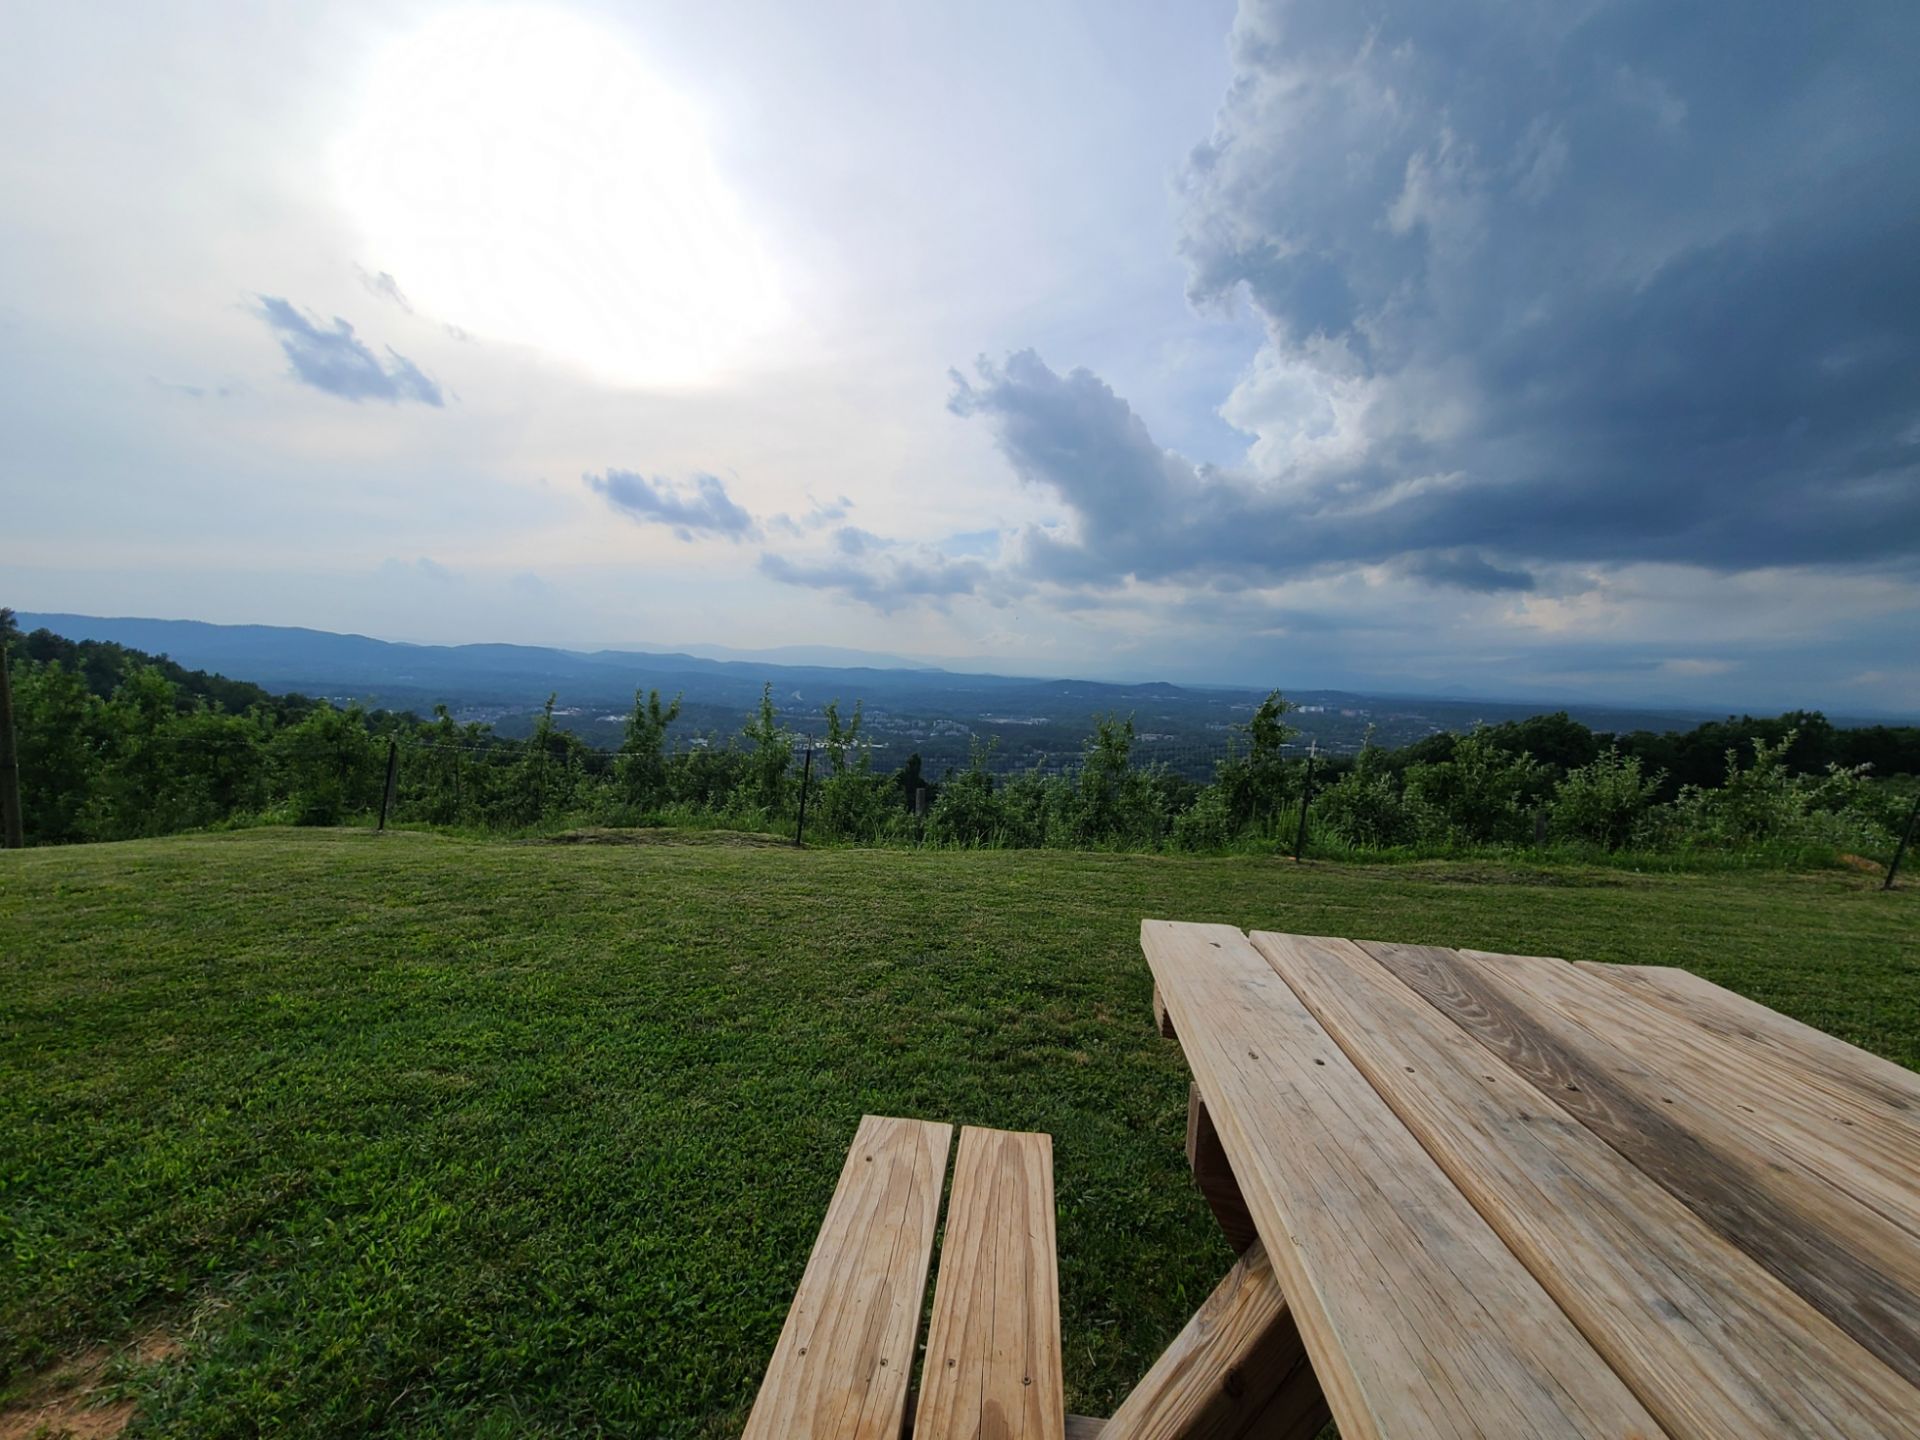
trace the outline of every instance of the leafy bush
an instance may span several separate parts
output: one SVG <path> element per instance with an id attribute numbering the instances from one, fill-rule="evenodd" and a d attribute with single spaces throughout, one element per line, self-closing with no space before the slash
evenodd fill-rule
<path id="1" fill-rule="evenodd" d="M 1094 731 L 1085 745 L 1081 768 L 1072 785 L 1061 792 L 1059 811 L 1062 834 L 1071 843 L 1086 845 L 1116 844 L 1155 849 L 1170 828 L 1164 792 L 1153 773 L 1134 769 L 1130 762 L 1135 733 L 1133 721 L 1097 715 Z"/>
<path id="2" fill-rule="evenodd" d="M 662 706 L 658 690 L 649 691 L 644 701 L 636 689 L 633 709 L 626 721 L 624 739 L 620 751 L 618 775 L 621 798 L 632 811 L 643 813 L 653 809 L 664 801 L 668 792 L 665 750 L 667 730 L 681 712 L 681 697 L 677 695 L 668 705 Z"/>
<path id="3" fill-rule="evenodd" d="M 1416 811 L 1425 811 L 1447 838 L 1475 843 L 1523 841 L 1529 837 L 1530 825 L 1524 800 L 1541 790 L 1545 769 L 1528 755 L 1505 752 L 1482 726 L 1456 740 L 1450 760 L 1411 765 L 1405 775 L 1405 798 Z"/>
<path id="4" fill-rule="evenodd" d="M 1230 827 L 1235 836 L 1246 830 L 1262 838 L 1276 838 L 1299 792 L 1294 773 L 1297 766 L 1286 754 L 1287 745 L 1298 732 L 1283 719 L 1296 708 L 1277 691 L 1270 692 L 1246 725 L 1236 731 L 1248 748 L 1241 754 L 1232 754 L 1216 766 L 1215 786 L 1230 818 Z"/>
<path id="5" fill-rule="evenodd" d="M 1557 833 L 1615 850 L 1627 844 L 1664 781 L 1664 775 L 1644 778 L 1640 757 L 1624 754 L 1612 747 L 1587 764 L 1570 770 L 1555 791 L 1551 816 Z"/>
<path id="6" fill-rule="evenodd" d="M 1389 848 L 1412 844 L 1431 826 L 1418 801 L 1408 798 L 1374 746 L 1366 746 L 1352 769 L 1316 796 L 1310 811 L 1315 833 L 1324 833 L 1346 845 L 1357 848 Z"/>
<path id="7" fill-rule="evenodd" d="M 1172 841 L 1177 848 L 1189 851 L 1217 851 L 1227 849 L 1238 832 L 1226 795 L 1218 786 L 1210 786 L 1201 790 L 1191 805 L 1176 815 L 1173 822 Z"/>
<path id="8" fill-rule="evenodd" d="M 937 845 L 976 847 L 994 845 L 1002 832 L 1002 811 L 994 791 L 994 779 L 987 768 L 992 746 L 974 742 L 969 769 L 952 776 L 941 785 L 927 818 L 927 839 Z"/>
<path id="9" fill-rule="evenodd" d="M 334 825 L 377 805 L 383 777 L 380 755 L 361 710 L 356 706 L 341 711 L 330 707 L 317 708 L 297 724 L 279 731 L 274 746 L 275 764 L 296 825 Z"/>

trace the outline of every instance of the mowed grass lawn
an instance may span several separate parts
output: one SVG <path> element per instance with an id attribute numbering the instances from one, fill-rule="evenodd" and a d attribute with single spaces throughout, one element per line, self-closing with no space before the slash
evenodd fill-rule
<path id="1" fill-rule="evenodd" d="M 1184 1169 L 1185 1067 L 1178 1046 L 1155 1035 L 1136 928 L 1142 915 L 1687 967 L 1910 1066 L 1920 1062 L 1920 894 L 1850 873 L 1657 876 L 1448 863 L 1376 868 L 1116 855 L 812 851 L 712 840 L 628 845 L 481 842 L 402 833 L 261 831 L 0 855 L 0 1376 L 18 1399 L 67 1354 L 163 1332 L 181 1346 L 169 1359 L 116 1364 L 100 1396 L 139 1399 L 135 1431 L 187 1435 L 523 1434 L 728 1435 L 742 1424 L 859 1116 L 868 1111 L 1051 1132 L 1054 1137 L 1069 1408 L 1106 1414 L 1203 1297 L 1231 1259 Z"/>

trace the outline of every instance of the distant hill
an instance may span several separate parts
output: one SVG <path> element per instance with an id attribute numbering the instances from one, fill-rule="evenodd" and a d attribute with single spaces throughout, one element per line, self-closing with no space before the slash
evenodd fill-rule
<path id="1" fill-rule="evenodd" d="M 443 703 L 460 719 L 491 722 L 502 734 L 523 734 L 549 694 L 557 694 L 562 722 L 595 744 L 616 745 L 637 688 L 684 696 L 682 732 L 724 734 L 735 732 L 768 683 L 783 721 L 802 733 L 817 729 L 824 704 L 863 702 L 877 763 L 895 764 L 918 752 L 930 767 L 962 764 L 975 743 L 993 744 L 996 765 L 1011 768 L 1067 762 L 1076 756 L 1095 713 L 1132 716 L 1141 736 L 1139 755 L 1205 774 L 1264 692 L 1247 688 L 1178 686 L 1162 682 L 1122 683 L 952 672 L 904 661 L 899 665 L 817 663 L 839 653 L 869 660 L 898 658 L 801 646 L 748 658 L 712 658 L 679 651 L 577 650 L 504 644 L 418 645 L 302 628 L 21 612 L 18 625 L 165 655 L 177 663 L 267 688 L 426 714 Z M 1303 740 L 1337 752 L 1355 751 L 1370 732 L 1383 746 L 1405 745 L 1424 736 L 1561 709 L 1602 732 L 1685 730 L 1712 716 L 1704 711 L 1371 695 L 1286 688 Z"/>
<path id="2" fill-rule="evenodd" d="M 907 695 L 922 699 L 929 688 L 970 694 L 1083 694 L 1093 700 L 1164 693 L 1177 687 L 952 673 L 902 660 L 898 666 L 803 663 L 802 655 L 820 656 L 829 647 L 791 647 L 792 660 L 706 658 L 687 653 L 604 650 L 589 652 L 506 644 L 420 645 L 300 628 L 19 611 L 17 620 L 23 631 L 43 627 L 70 638 L 109 641 L 275 688 L 380 699 L 384 703 L 535 703 L 557 687 L 573 702 L 630 701 L 637 686 L 685 690 L 704 699 L 751 705 L 769 680 L 779 696 L 796 691 L 807 697 L 879 700 Z"/>

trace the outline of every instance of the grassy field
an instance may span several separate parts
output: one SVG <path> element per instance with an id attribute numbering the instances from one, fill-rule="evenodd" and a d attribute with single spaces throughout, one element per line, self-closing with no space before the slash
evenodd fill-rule
<path id="1" fill-rule="evenodd" d="M 1187 1078 L 1178 1046 L 1153 1034 L 1136 924 L 1142 915 L 1687 967 L 1908 1065 L 1920 1065 L 1920 890 L 1878 893 L 1876 878 L 1848 873 L 1672 875 L 1442 863 L 1373 868 L 1046 852 L 799 851 L 713 836 L 625 845 L 482 842 L 401 833 L 258 831 L 0 856 L 0 1395 L 43 1394 L 50 1369 L 90 1345 L 120 1347 L 94 1399 L 139 1402 L 135 1431 L 196 1436 L 589 1433 L 685 1436 L 737 1434 L 860 1113 L 870 1111 L 1048 1131 L 1054 1134 L 1069 1407 L 1106 1414 L 1215 1281 L 1231 1257 L 1186 1176 L 1182 1148 Z"/>

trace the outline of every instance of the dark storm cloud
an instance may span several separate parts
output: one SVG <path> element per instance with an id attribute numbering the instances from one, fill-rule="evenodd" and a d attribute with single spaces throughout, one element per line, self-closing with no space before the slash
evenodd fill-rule
<path id="1" fill-rule="evenodd" d="M 682 540 L 691 540 L 696 533 L 718 535 L 738 540 L 756 534 L 758 529 L 750 513 L 731 499 L 721 479 L 710 474 L 697 474 L 685 483 L 610 468 L 604 475 L 588 474 L 582 477 L 588 486 L 608 500 L 609 504 L 637 521 L 661 524 L 673 529 Z"/>
<path id="2" fill-rule="evenodd" d="M 1500 569 L 1473 552 L 1456 551 L 1434 551 L 1409 556 L 1403 567 L 1404 573 L 1432 584 L 1478 593 L 1525 592 L 1535 589 L 1535 579 L 1529 572 Z"/>
<path id="3" fill-rule="evenodd" d="M 1338 457 L 1257 448 L 1296 504 L 1255 503 L 1232 487 L 1202 502 L 1267 524 L 1282 569 L 1301 552 L 1380 558 L 1399 547 L 1475 550 L 1515 562 L 1667 560 L 1724 569 L 1905 560 L 1920 554 L 1920 170 L 1911 156 L 1920 103 L 1906 60 L 1920 47 L 1920 7 L 1765 3 L 1739 10 L 1637 3 L 1583 7 L 1398 1 L 1358 8 L 1331 0 L 1249 0 L 1235 29 L 1236 75 L 1215 129 L 1186 174 L 1183 248 L 1198 303 L 1247 298 L 1268 324 L 1274 356 L 1324 388 L 1364 397 L 1364 412 Z M 1003 444 L 1051 478 L 1074 462 L 1043 445 L 1084 422 L 1063 403 L 1039 426 L 1012 397 L 992 408 Z M 1234 422 L 1264 435 L 1296 432 L 1299 384 L 1272 407 L 1251 387 L 1227 407 Z M 1139 504 L 1137 479 L 1086 476 L 1093 512 Z M 1136 458 L 1129 475 L 1165 473 L 1163 465 Z"/>
<path id="4" fill-rule="evenodd" d="M 1404 0 L 1382 8 L 1304 1 L 1245 5 L 1235 32 L 1236 76 L 1213 136 L 1185 176 L 1184 246 L 1198 303 L 1247 298 L 1267 322 L 1271 345 L 1223 411 L 1258 440 L 1244 471 L 1199 466 L 1159 446 L 1127 403 L 1088 370 L 1057 374 L 1029 351 L 955 379 L 953 411 L 985 420 L 1016 472 L 1072 510 L 1070 528 L 1026 532 L 1017 562 L 1029 575 L 1076 587 L 1200 575 L 1236 584 L 1367 562 L 1468 591 L 1525 590 L 1541 563 L 1663 561 L 1721 569 L 1909 562 L 1920 555 L 1920 175 L 1907 143 L 1920 129 L 1920 95 L 1898 58 L 1920 44 L 1920 8 L 1770 6 L 1738 18 L 1690 7 L 1625 4 L 1581 11 Z"/>
<path id="5" fill-rule="evenodd" d="M 412 401 L 440 408 L 445 403 L 441 389 L 410 360 L 389 348 L 384 362 L 356 336 L 352 325 L 337 316 L 329 327 L 297 310 L 284 298 L 260 296 L 257 312 L 277 337 L 297 379 L 306 384 L 354 402 L 371 399 L 394 403 Z"/>

